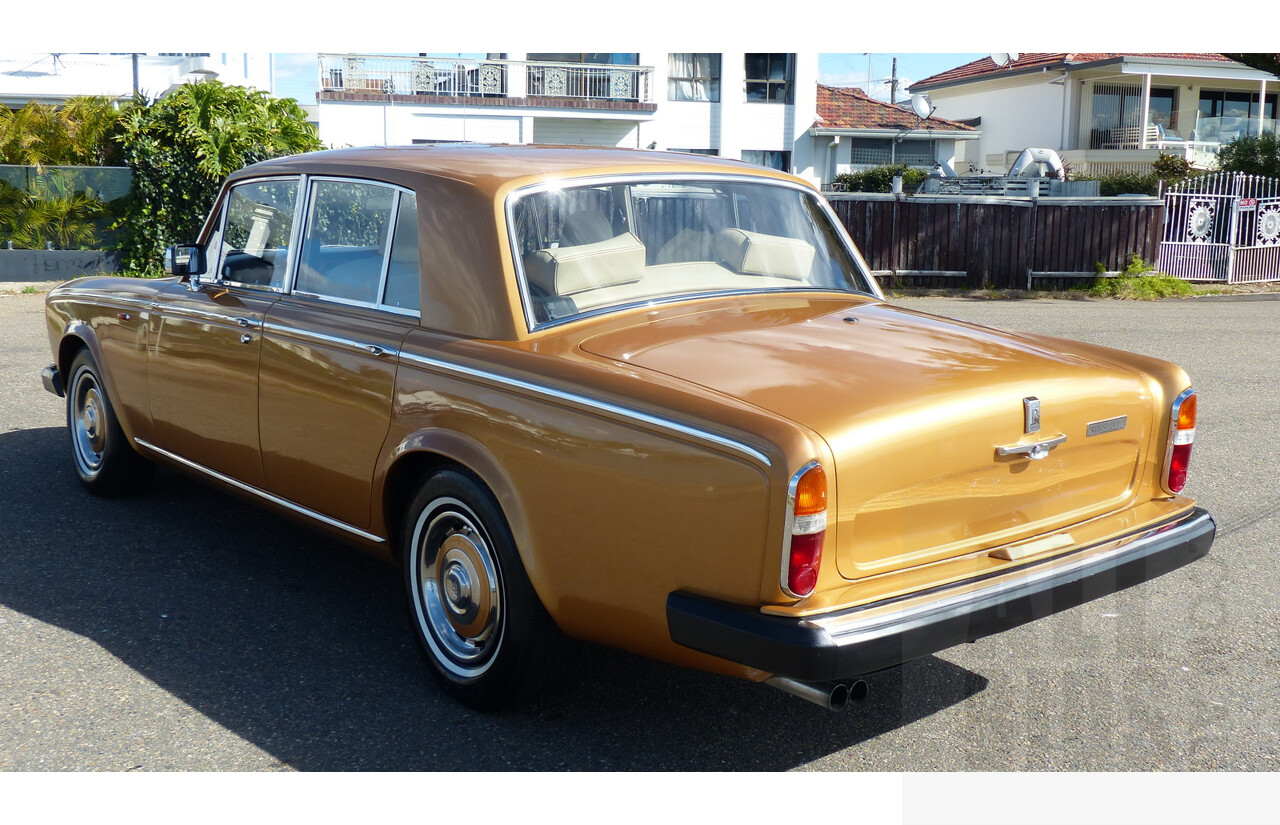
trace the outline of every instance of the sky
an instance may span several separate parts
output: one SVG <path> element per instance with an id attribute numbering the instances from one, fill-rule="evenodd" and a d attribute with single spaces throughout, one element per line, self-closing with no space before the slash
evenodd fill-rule
<path id="1" fill-rule="evenodd" d="M 827 85 L 860 87 L 877 99 L 888 100 L 894 57 L 898 60 L 899 102 L 907 97 L 906 89 L 911 83 L 982 57 L 987 54 L 937 53 L 900 53 L 896 54 L 862 53 L 824 53 L 819 55 L 819 82 Z M 318 77 L 316 53 L 275 53 L 273 57 L 275 70 L 275 94 L 282 97 L 293 97 L 303 104 L 314 104 Z M 431 51 L 432 55 L 451 56 L 458 53 Z"/>

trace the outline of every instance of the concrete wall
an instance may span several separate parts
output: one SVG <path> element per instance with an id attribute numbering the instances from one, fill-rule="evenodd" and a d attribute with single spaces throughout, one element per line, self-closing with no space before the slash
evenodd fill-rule
<path id="1" fill-rule="evenodd" d="M 116 273 L 120 271 L 120 256 L 118 252 L 106 251 L 44 250 L 14 250 L 0 249 L 0 282 L 30 282 L 63 281 L 87 275 Z"/>

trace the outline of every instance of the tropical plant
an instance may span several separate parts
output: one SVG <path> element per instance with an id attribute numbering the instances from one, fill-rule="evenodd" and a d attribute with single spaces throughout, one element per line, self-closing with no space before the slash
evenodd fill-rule
<path id="1" fill-rule="evenodd" d="M 1280 138 L 1274 133 L 1242 136 L 1222 146 L 1218 154 L 1219 169 L 1223 171 L 1271 177 L 1280 177 Z"/>
<path id="2" fill-rule="evenodd" d="M 10 241 L 18 248 L 39 249 L 51 245 L 56 248 L 71 249 L 96 246 L 98 241 L 96 221 L 109 213 L 109 207 L 91 190 L 77 192 L 68 178 L 57 175 L 45 175 L 37 178 L 31 191 L 24 191 L 6 183 L 0 186 L 0 238 Z"/>
<path id="3" fill-rule="evenodd" d="M 0 107 L 0 163 L 35 166 L 80 165 L 96 166 L 113 165 L 119 162 L 121 151 L 119 140 L 122 113 L 112 98 L 83 96 L 70 99 L 60 108 L 33 101 L 17 110 Z"/>
<path id="4" fill-rule="evenodd" d="M 124 113 L 122 141 L 124 160 L 134 174 L 127 213 L 120 222 L 123 267 L 151 274 L 159 273 L 161 252 L 167 244 L 194 239 L 226 175 L 258 160 L 321 149 L 316 133 L 295 100 L 273 98 L 262 92 L 212 81 L 184 85 L 164 98 L 152 103 L 138 96 Z"/>

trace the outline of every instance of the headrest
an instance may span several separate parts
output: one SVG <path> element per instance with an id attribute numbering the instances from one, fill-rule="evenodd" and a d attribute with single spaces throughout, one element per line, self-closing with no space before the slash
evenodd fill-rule
<path id="1" fill-rule="evenodd" d="M 809 277 L 815 250 L 809 243 L 796 239 L 735 229 L 723 229 L 714 237 L 713 246 L 718 257 L 723 260 L 733 269 L 744 274 L 762 275 L 806 281 Z"/>
<path id="2" fill-rule="evenodd" d="M 562 232 L 562 239 L 566 245 L 581 245 L 595 243 L 608 240 L 615 234 L 608 218 L 602 213 L 598 211 L 579 211 L 569 215 L 565 220 Z"/>
<path id="3" fill-rule="evenodd" d="M 645 247 L 632 233 L 624 233 L 611 239 L 595 243 L 541 250 L 526 257 L 525 262 L 526 275 L 532 283 L 554 295 L 572 295 L 593 289 L 637 282 L 642 277 L 645 264 Z"/>

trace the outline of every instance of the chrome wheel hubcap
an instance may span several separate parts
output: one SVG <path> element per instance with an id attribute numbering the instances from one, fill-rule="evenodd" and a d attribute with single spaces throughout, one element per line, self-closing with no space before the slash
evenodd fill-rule
<path id="1" fill-rule="evenodd" d="M 92 375 L 83 370 L 77 377 L 73 387 L 72 436 L 74 454 L 81 473 L 90 477 L 96 474 L 101 468 L 106 438 L 102 398 Z"/>
<path id="2" fill-rule="evenodd" d="M 440 664 L 453 674 L 463 678 L 478 676 L 490 667 L 501 641 L 502 602 L 501 580 L 490 543 L 475 515 L 459 501 L 446 499 L 435 503 L 425 511 L 415 531 L 414 604 L 416 615 L 425 637 Z"/>

